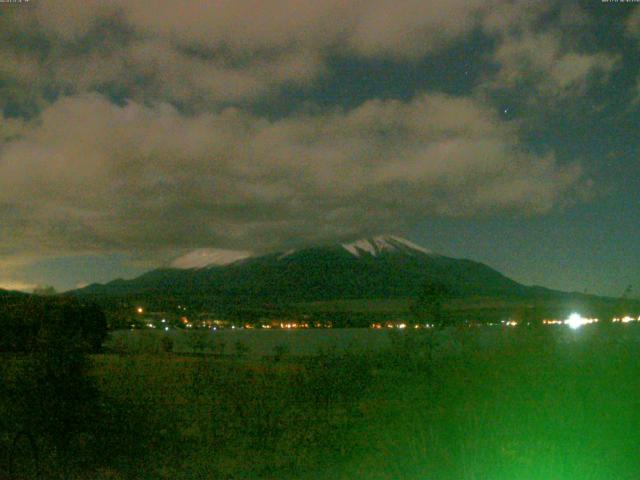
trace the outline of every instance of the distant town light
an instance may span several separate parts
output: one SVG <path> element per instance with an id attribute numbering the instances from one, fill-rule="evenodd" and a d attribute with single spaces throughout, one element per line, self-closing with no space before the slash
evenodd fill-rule
<path id="1" fill-rule="evenodd" d="M 542 321 L 544 325 L 557 325 L 564 324 L 564 321 L 560 320 L 550 319 L 546 319 Z"/>
<path id="2" fill-rule="evenodd" d="M 632 323 L 630 322 L 640 321 L 640 317 L 639 316 L 637 320 L 636 319 L 627 315 L 621 318 L 617 317 L 612 319 L 612 322 L 615 323 Z"/>

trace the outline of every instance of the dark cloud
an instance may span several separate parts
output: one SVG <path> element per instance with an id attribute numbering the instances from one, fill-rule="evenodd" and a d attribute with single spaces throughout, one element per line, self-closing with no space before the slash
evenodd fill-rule
<path id="1" fill-rule="evenodd" d="M 55 0 L 39 2 L 11 10 L 0 21 L 1 83 L 0 100 L 5 113 L 35 116 L 51 99 L 96 90 L 116 101 L 131 99 L 139 103 L 169 102 L 185 109 L 199 112 L 229 104 L 243 105 L 275 94 L 284 95 L 287 88 L 308 86 L 324 78 L 328 58 L 336 53 L 364 58 L 385 58 L 397 61 L 413 61 L 446 47 L 479 29 L 497 44 L 493 60 L 500 70 L 488 83 L 497 89 L 526 84 L 532 93 L 573 94 L 584 92 L 582 85 L 596 73 L 608 76 L 616 62 L 616 57 L 582 51 L 560 37 L 569 23 L 579 16 L 575 4 L 565 7 L 572 15 L 557 13 L 540 34 L 539 23 L 557 10 L 553 2 L 453 0 L 444 3 L 431 0 L 349 0 L 249 0 L 176 3 L 168 0 L 96 1 Z"/>
<path id="2" fill-rule="evenodd" d="M 595 76 L 605 80 L 615 67 L 618 57 L 573 47 L 561 34 L 568 15 L 555 13 L 542 31 L 537 26 L 554 11 L 554 3 L 498 0 L 367 0 L 256 0 L 175 2 L 167 0 L 50 0 L 4 10 L 0 22 L 0 186 L 0 252 L 11 251 L 11 259 L 73 253 L 142 252 L 158 259 L 192 248 L 208 246 L 258 251 L 298 242 L 317 241 L 384 231 L 403 231 L 429 215 L 458 216 L 507 211 L 538 215 L 571 201 L 583 178 L 579 164 L 560 164 L 552 152 L 533 153 L 521 142 L 517 123 L 499 119 L 486 93 L 523 86 L 532 99 L 570 97 L 585 91 Z M 321 110 L 268 121 L 252 112 L 251 103 L 275 96 L 286 102 L 288 89 L 306 89 L 328 77 L 330 56 L 409 63 L 445 49 L 473 33 L 481 32 L 493 46 L 488 61 L 495 66 L 471 97 L 452 97 L 426 91 L 405 102 L 372 99 L 350 110 Z"/>
<path id="3" fill-rule="evenodd" d="M 80 251 L 124 249 L 160 251 L 208 244 L 215 240 L 221 246 L 254 249 L 273 248 L 293 237 L 312 240 L 383 230 L 402 230 L 429 214 L 462 215 L 506 209 L 535 213 L 549 211 L 581 178 L 578 166 L 559 167 L 551 155 L 541 157 L 530 154 L 519 145 L 516 131 L 497 118 L 490 108 L 472 100 L 429 94 L 405 103 L 397 101 L 370 101 L 353 110 L 298 116 L 271 122 L 234 109 L 188 117 L 166 105 L 147 107 L 132 103 L 120 108 L 97 94 L 62 99 L 45 110 L 38 121 L 24 126 L 21 136 L 5 143 L 0 158 L 0 202 L 19 205 L 30 227 L 22 232 L 21 242 L 25 249 Z M 0 237 L 0 244 L 16 242 L 13 235 Z M 15 225 L 4 223 L 10 232 Z"/>
<path id="4" fill-rule="evenodd" d="M 496 91 L 506 91 L 516 96 L 524 97 L 533 106 L 542 102 L 545 110 L 560 105 L 566 105 L 566 100 L 574 100 L 587 93 L 589 87 L 606 81 L 620 64 L 622 56 L 594 48 L 594 44 L 585 40 L 585 33 L 592 29 L 594 21 L 580 6 L 578 2 L 564 2 L 516 0 L 512 2 L 501 2 L 483 20 L 483 29 L 495 39 L 496 44 L 491 60 L 497 69 L 486 80 L 481 88 Z"/>

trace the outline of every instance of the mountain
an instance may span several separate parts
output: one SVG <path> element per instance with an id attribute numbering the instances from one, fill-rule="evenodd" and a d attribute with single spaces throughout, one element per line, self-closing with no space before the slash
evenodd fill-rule
<path id="1" fill-rule="evenodd" d="M 95 284 L 73 292 L 77 295 L 108 296 L 133 296 L 137 295 L 176 296 L 194 295 L 225 299 L 246 299 L 282 302 L 367 298 L 399 298 L 415 296 L 426 280 L 445 284 L 457 295 L 525 295 L 529 289 L 481 263 L 439 255 L 398 236 L 375 236 L 350 243 L 306 248 L 252 257 L 246 252 L 214 251 L 214 255 L 194 254 L 189 258 L 196 261 L 174 263 L 172 267 L 156 269 L 131 280 L 116 280 L 103 285 Z M 191 268 L 176 268 L 176 265 L 186 265 Z M 207 258 L 214 260 L 208 264 Z"/>

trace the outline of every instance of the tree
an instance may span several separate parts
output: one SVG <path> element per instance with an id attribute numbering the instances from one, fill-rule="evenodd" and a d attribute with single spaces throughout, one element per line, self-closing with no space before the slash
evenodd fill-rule
<path id="1" fill-rule="evenodd" d="M 87 354 L 100 348 L 106 323 L 99 309 L 82 306 L 73 300 L 63 299 L 50 300 L 32 299 L 19 306 L 11 313 L 20 321 L 12 325 L 18 328 L 23 325 L 30 336 L 12 345 L 14 353 L 20 353 L 19 362 L 20 374 L 14 378 L 5 378 L 6 394 L 4 410 L 8 412 L 12 423 L 9 430 L 14 437 L 13 444 L 18 445 L 23 437 L 30 441 L 35 457 L 46 458 L 50 463 L 48 477 L 67 475 L 81 456 L 77 455 L 79 437 L 96 435 L 100 408 L 100 401 L 97 386 L 90 374 L 90 359 Z M 37 450 L 42 447 L 47 449 L 46 455 L 40 457 Z"/>
<path id="2" fill-rule="evenodd" d="M 100 308 L 94 305 L 83 305 L 73 299 L 31 296 L 0 306 L 0 327 L 3 333 L 0 337 L 0 351 L 18 353 L 29 353 L 38 349 L 37 343 L 46 338 L 48 342 L 57 339 L 63 339 L 67 342 L 74 342 L 78 348 L 87 353 L 94 353 L 99 352 L 107 334 L 107 326 L 104 314 Z"/>
<path id="3" fill-rule="evenodd" d="M 443 326 L 448 323 L 449 319 L 444 311 L 443 304 L 451 295 L 451 291 L 446 285 L 429 279 L 424 282 L 415 301 L 411 307 L 411 310 L 418 323 L 428 323 L 437 326 Z"/>
<path id="4" fill-rule="evenodd" d="M 35 295 L 44 296 L 53 296 L 58 294 L 57 290 L 54 287 L 50 286 L 38 286 L 33 290 L 33 294 Z"/>

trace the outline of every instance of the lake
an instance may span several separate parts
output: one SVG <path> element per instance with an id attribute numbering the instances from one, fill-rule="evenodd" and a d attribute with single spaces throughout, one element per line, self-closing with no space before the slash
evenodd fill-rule
<path id="1" fill-rule="evenodd" d="M 164 337 L 172 339 L 174 352 L 187 354 L 197 352 L 233 354 L 236 350 L 236 345 L 239 341 L 246 349 L 246 355 L 253 357 L 272 355 L 277 348 L 284 348 L 289 355 L 310 355 L 323 351 L 334 349 L 338 351 L 377 351 L 390 346 L 394 336 L 433 335 L 439 346 L 455 350 L 461 342 L 471 339 L 478 349 L 490 348 L 498 342 L 506 341 L 519 335 L 520 328 L 496 326 L 492 327 L 484 326 L 458 330 L 452 328 L 438 331 L 382 330 L 360 328 L 334 329 L 299 329 L 295 330 L 277 329 L 272 330 L 262 329 L 188 330 L 173 329 L 167 332 L 156 330 L 124 330 L 112 332 L 105 345 L 109 350 L 130 353 L 157 353 L 162 351 L 161 344 Z M 548 326 L 543 329 L 550 333 L 551 338 L 558 343 L 576 342 L 594 335 L 610 335 L 596 326 L 587 326 L 574 331 L 565 326 Z M 617 341 L 631 336 L 636 341 L 640 340 L 639 329 L 633 325 L 613 326 Z"/>

